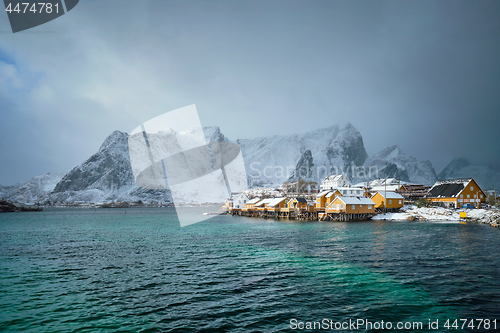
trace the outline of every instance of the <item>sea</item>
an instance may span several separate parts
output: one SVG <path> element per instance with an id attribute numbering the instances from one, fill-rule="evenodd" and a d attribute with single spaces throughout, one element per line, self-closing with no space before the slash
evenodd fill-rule
<path id="1" fill-rule="evenodd" d="M 299 331 L 370 332 L 500 332 L 500 229 L 481 224 L 423 221 L 305 222 L 215 215 L 206 221 L 181 228 L 173 208 L 81 209 L 57 208 L 36 212 L 0 214 L 0 332 L 294 332 Z M 201 214 L 210 208 L 193 208 L 193 214 Z"/>

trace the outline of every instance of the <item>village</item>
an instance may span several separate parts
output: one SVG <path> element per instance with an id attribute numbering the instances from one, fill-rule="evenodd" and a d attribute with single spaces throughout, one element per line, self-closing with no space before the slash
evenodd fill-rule
<path id="1" fill-rule="evenodd" d="M 378 216 L 387 217 L 387 214 L 403 212 L 408 210 L 409 205 L 447 209 L 447 215 L 451 215 L 449 210 L 462 210 L 459 215 L 462 220 L 468 219 L 466 210 L 485 208 L 490 208 L 496 212 L 498 199 L 496 191 L 483 191 L 473 178 L 467 178 L 444 180 L 437 181 L 433 186 L 406 183 L 394 178 L 380 179 L 358 184 L 350 184 L 349 180 L 344 174 L 327 176 L 317 190 L 313 189 L 304 182 L 286 183 L 276 190 L 255 189 L 234 194 L 225 204 L 222 208 L 227 214 L 240 216 L 283 219 L 291 219 L 309 221 L 357 221 L 368 220 Z M 496 219 L 490 225 L 497 226 Z M 415 220 L 406 214 L 407 219 Z"/>

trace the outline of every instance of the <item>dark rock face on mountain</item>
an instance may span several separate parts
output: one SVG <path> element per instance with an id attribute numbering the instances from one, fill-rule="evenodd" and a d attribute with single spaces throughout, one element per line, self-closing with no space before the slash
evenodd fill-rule
<path id="1" fill-rule="evenodd" d="M 339 133 L 337 137 L 333 142 L 326 150 L 326 156 L 329 162 L 333 165 L 339 159 L 344 160 L 344 168 L 352 165 L 361 166 L 366 160 L 368 156 L 366 152 L 361 134 L 356 130 L 352 124 L 348 123 Z"/>
<path id="2" fill-rule="evenodd" d="M 407 171 L 403 169 L 399 169 L 395 163 L 389 163 L 388 165 L 383 168 L 379 171 L 379 178 L 394 178 L 399 179 L 402 181 L 410 182 L 410 180 Z"/>
<path id="3" fill-rule="evenodd" d="M 306 150 L 302 156 L 299 160 L 296 166 L 294 173 L 290 176 L 289 181 L 297 181 L 298 179 L 309 180 L 313 180 L 316 178 L 315 173 L 314 164 L 312 154 L 310 150 Z"/>
<path id="4" fill-rule="evenodd" d="M 71 191 L 80 191 L 90 189 L 111 190 L 120 188 L 124 186 L 130 186 L 134 184 L 133 176 L 128 149 L 128 134 L 123 132 L 115 131 L 107 138 L 101 146 L 98 152 L 93 155 L 86 161 L 82 164 L 76 167 L 64 176 L 54 189 L 53 193 L 59 193 Z"/>

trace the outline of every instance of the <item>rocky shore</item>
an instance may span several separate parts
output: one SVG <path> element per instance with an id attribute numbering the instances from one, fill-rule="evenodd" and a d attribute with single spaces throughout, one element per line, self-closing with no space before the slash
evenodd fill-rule
<path id="1" fill-rule="evenodd" d="M 500 225 L 500 211 L 491 209 L 490 210 L 482 209 L 457 210 L 438 207 L 423 207 L 419 208 L 414 205 L 406 205 L 399 212 L 380 214 L 377 215 L 372 218 L 373 220 L 418 221 L 424 221 L 428 220 L 437 221 L 465 221 L 490 224 L 495 225 Z M 466 218 L 460 217 L 460 212 L 464 212 L 468 215 Z"/>

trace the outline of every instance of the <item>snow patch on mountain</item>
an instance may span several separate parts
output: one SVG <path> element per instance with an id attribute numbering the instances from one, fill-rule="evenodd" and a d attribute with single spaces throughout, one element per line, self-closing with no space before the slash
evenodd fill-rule
<path id="1" fill-rule="evenodd" d="M 13 187 L 9 191 L 6 196 L 9 201 L 17 201 L 25 203 L 28 202 L 42 202 L 46 200 L 56 185 L 62 178 L 64 175 L 64 173 L 46 173 L 46 174 L 34 177 L 27 182 L 19 186 Z"/>
<path id="2" fill-rule="evenodd" d="M 376 167 L 378 170 L 378 178 L 398 178 L 403 181 L 420 184 L 430 185 L 434 184 L 437 179 L 435 171 L 430 161 L 417 161 L 414 157 L 406 155 L 399 146 L 395 145 L 382 150 L 367 159 L 364 164 L 365 168 Z"/>

